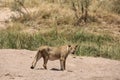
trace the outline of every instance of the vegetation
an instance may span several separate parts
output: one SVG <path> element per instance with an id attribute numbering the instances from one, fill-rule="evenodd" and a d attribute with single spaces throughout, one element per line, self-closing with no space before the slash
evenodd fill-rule
<path id="1" fill-rule="evenodd" d="M 44 45 L 57 46 L 67 44 L 79 44 L 79 47 L 76 54 L 78 55 L 87 56 L 103 57 L 108 58 L 120 60 L 120 29 L 119 31 L 120 25 L 120 19 L 119 15 L 120 13 L 120 9 L 119 0 L 110 1 L 110 0 L 81 0 L 30 0 L 9 0 L 11 1 L 9 5 L 6 7 L 10 7 L 10 9 L 15 13 L 19 15 L 14 15 L 11 17 L 11 21 L 12 20 L 8 26 L 8 28 L 0 31 L 0 47 L 1 49 L 6 48 L 19 49 L 23 49 L 36 50 L 39 46 Z"/>
<path id="2" fill-rule="evenodd" d="M 79 55 L 93 56 L 98 57 L 103 57 L 115 59 L 119 59 L 120 57 L 120 53 L 119 55 L 120 51 L 120 43 L 119 41 L 115 42 L 115 41 L 111 36 L 107 35 L 97 35 L 90 33 L 82 31 L 75 32 L 75 34 L 69 33 L 70 34 L 66 34 L 66 32 L 58 33 L 56 37 L 56 32 L 52 31 L 43 34 L 39 32 L 37 33 L 32 34 L 26 33 L 21 32 L 16 30 L 17 31 L 14 31 L 10 29 L 8 30 L 4 30 L 0 32 L 0 48 L 6 48 L 19 49 L 23 49 L 36 50 L 39 46 L 44 45 L 57 46 L 65 44 L 79 44 L 79 47 L 76 54 Z M 70 35 L 72 36 L 69 36 Z"/>

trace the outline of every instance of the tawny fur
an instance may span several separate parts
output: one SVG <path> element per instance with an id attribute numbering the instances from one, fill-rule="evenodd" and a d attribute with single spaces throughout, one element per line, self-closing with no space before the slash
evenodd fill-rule
<path id="1" fill-rule="evenodd" d="M 36 65 L 37 62 L 42 56 L 44 61 L 43 66 L 46 70 L 47 68 L 47 64 L 48 60 L 53 60 L 51 61 L 56 60 L 60 60 L 60 62 L 61 70 L 65 70 L 66 66 L 65 67 L 66 61 L 67 56 L 71 53 L 74 54 L 76 50 L 77 46 L 78 45 L 65 45 L 63 46 L 57 47 L 43 46 L 40 47 L 36 55 L 35 56 L 35 57 L 32 63 L 31 69 L 33 69 Z"/>

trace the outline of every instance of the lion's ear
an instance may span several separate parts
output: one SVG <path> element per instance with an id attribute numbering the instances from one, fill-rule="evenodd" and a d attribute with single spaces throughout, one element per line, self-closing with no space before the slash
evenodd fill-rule
<path id="1" fill-rule="evenodd" d="M 48 47 L 47 50 L 48 51 L 52 50 Z"/>
<path id="2" fill-rule="evenodd" d="M 68 45 L 68 47 L 71 47 L 71 45 Z"/>
<path id="3" fill-rule="evenodd" d="M 77 48 L 78 47 L 78 43 L 75 47 Z"/>

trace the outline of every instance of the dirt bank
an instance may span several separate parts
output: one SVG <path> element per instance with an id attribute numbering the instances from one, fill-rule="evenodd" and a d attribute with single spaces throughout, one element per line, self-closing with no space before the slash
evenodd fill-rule
<path id="1" fill-rule="evenodd" d="M 35 69 L 30 69 L 31 63 L 33 59 L 34 54 L 35 56 L 36 51 L 22 50 L 17 50 L 5 49 L 1 49 L 0 52 L 0 80 L 120 80 L 120 61 L 111 60 L 102 58 L 83 57 L 78 57 L 74 58 L 70 55 L 67 60 L 67 70 L 65 71 L 59 71 L 59 61 L 49 61 L 48 64 L 48 70 L 44 70 L 42 67 L 42 59 L 39 61 Z"/>

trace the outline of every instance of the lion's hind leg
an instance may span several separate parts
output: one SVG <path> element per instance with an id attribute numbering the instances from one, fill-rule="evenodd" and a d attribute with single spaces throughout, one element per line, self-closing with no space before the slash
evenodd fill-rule
<path id="1" fill-rule="evenodd" d="M 46 68 L 47 70 L 47 68 L 48 56 L 47 56 L 43 58 L 44 62 L 43 66 L 45 70 Z"/>

